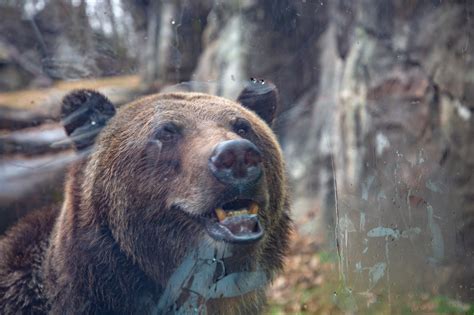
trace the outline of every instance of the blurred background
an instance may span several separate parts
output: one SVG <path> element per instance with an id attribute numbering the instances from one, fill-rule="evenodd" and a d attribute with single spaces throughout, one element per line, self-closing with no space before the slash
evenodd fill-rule
<path id="1" fill-rule="evenodd" d="M 0 0 L 0 234 L 30 210 L 61 201 L 65 168 L 76 158 L 58 121 L 59 101 L 70 89 L 87 88 L 100 90 L 119 106 L 144 94 L 173 90 L 202 91 L 234 99 L 250 78 L 270 80 L 279 88 L 282 104 L 275 129 L 284 150 L 293 190 L 295 231 L 285 273 L 278 277 L 269 291 L 270 303 L 268 312 L 274 314 L 474 314 L 474 1 L 392 0 L 381 1 L 359 0 L 169 0 Z"/>

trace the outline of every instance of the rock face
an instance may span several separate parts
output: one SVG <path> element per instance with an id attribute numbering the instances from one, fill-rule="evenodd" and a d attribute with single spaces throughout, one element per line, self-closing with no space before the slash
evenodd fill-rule
<path id="1" fill-rule="evenodd" d="M 302 227 L 301 231 L 314 232 L 316 222 L 320 228 L 328 227 L 329 239 L 336 243 L 341 260 L 341 268 L 347 287 L 355 292 L 385 290 L 392 301 L 396 290 L 422 288 L 467 299 L 472 299 L 474 237 L 469 232 L 474 226 L 473 203 L 474 194 L 472 146 L 473 132 L 473 48 L 471 43 L 474 38 L 473 4 L 461 1 L 454 3 L 395 1 L 377 3 L 361 0 L 325 2 L 245 1 L 245 5 L 236 8 L 217 3 L 210 14 L 205 32 L 205 47 L 194 77 L 199 83 L 212 81 L 203 88 L 214 93 L 230 96 L 235 94 L 241 81 L 249 77 L 262 77 L 275 81 L 280 88 L 285 106 L 279 128 L 298 200 L 295 213 L 300 216 L 317 207 L 321 210 L 315 221 Z"/>
<path id="2" fill-rule="evenodd" d="M 472 301 L 472 251 L 474 242 L 468 232 L 472 227 L 473 195 L 472 162 L 468 152 L 472 146 L 473 122 L 471 116 L 473 99 L 468 96 L 472 83 L 473 49 L 467 44 L 473 39 L 472 4 L 426 4 L 410 5 L 403 1 L 393 1 L 390 6 L 360 1 L 351 4 L 352 8 L 336 7 L 335 12 L 351 10 L 354 16 L 346 42 L 336 42 L 334 54 L 335 64 L 342 64 L 334 82 L 338 89 L 332 143 L 338 192 L 337 232 L 344 269 L 349 283 L 356 288 L 412 288 L 440 286 L 437 292 L 454 294 Z M 329 32 L 334 28 L 335 34 L 340 34 L 347 25 L 329 24 Z M 367 276 L 369 281 L 360 281 L 360 274 Z"/>

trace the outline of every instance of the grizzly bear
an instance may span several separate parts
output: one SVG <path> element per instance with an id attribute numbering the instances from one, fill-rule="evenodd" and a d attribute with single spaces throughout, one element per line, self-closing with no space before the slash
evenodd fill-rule
<path id="1" fill-rule="evenodd" d="M 77 149 L 78 157 L 67 173 L 63 206 L 33 212 L 10 229 L 0 241 L 0 313 L 65 314 L 170 314 L 178 313 L 241 314 L 261 313 L 265 305 L 265 288 L 282 266 L 291 227 L 287 182 L 281 150 L 271 129 L 278 103 L 278 95 L 273 83 L 252 80 L 244 89 L 236 102 L 207 94 L 183 92 L 148 96 L 116 109 L 106 97 L 95 91 L 81 90 L 72 92 L 62 100 L 62 119 L 66 132 Z"/>

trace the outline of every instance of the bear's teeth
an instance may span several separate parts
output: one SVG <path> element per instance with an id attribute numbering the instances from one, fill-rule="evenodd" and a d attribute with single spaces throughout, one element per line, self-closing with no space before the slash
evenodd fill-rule
<path id="1" fill-rule="evenodd" d="M 255 215 L 259 212 L 259 207 L 256 203 L 252 203 L 249 208 L 243 208 L 238 210 L 226 211 L 222 208 L 217 208 L 216 207 L 215 212 L 219 221 L 222 221 L 229 217 L 231 217 L 250 214 Z"/>
<path id="2" fill-rule="evenodd" d="M 257 214 L 259 210 L 259 207 L 257 203 L 253 202 L 250 206 L 249 213 L 252 214 Z"/>
<path id="3" fill-rule="evenodd" d="M 227 216 L 226 212 L 221 208 L 216 208 L 218 209 L 215 209 L 216 214 L 219 220 L 219 221 L 223 221 Z"/>

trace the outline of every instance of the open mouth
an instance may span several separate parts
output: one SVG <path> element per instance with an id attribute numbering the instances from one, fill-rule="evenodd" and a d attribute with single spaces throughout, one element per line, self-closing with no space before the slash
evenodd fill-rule
<path id="1" fill-rule="evenodd" d="M 205 225 L 210 236 L 217 240 L 233 243 L 251 243 L 257 241 L 262 237 L 264 232 L 258 218 L 258 213 L 261 207 L 255 201 L 247 199 L 237 199 L 226 203 L 214 210 L 216 220 L 207 220 Z"/>

